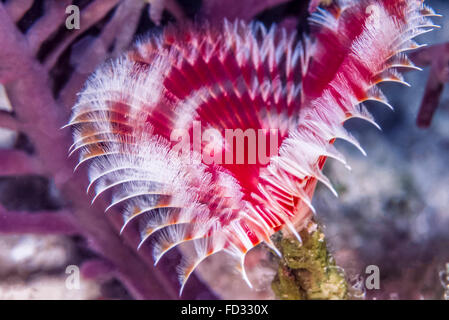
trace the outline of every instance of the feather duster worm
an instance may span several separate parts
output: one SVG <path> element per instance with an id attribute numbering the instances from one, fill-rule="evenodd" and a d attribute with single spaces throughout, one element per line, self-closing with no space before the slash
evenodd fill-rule
<path id="1" fill-rule="evenodd" d="M 74 130 L 74 142 L 70 152 L 80 152 L 79 165 L 89 162 L 90 189 L 95 192 L 94 200 L 105 193 L 113 195 L 108 209 L 115 207 L 122 209 L 125 229 L 131 222 L 138 226 L 142 239 L 141 245 L 151 238 L 155 239 L 154 256 L 156 263 L 168 250 L 186 241 L 194 245 L 195 254 L 184 259 L 179 268 L 181 291 L 189 276 L 202 260 L 214 253 L 224 251 L 233 257 L 245 280 L 244 257 L 249 250 L 263 241 L 277 251 L 270 239 L 270 235 L 285 227 L 300 239 L 297 231 L 305 227 L 314 211 L 311 201 L 316 183 L 320 181 L 336 193 L 321 169 L 329 156 L 347 164 L 333 144 L 336 138 L 348 140 L 363 152 L 357 141 L 341 126 L 348 118 L 357 117 L 376 123 L 362 104 L 366 100 L 375 100 L 390 105 L 376 84 L 385 81 L 404 82 L 397 68 L 415 68 L 403 52 L 420 47 L 412 39 L 436 26 L 427 18 L 436 14 L 418 0 L 339 0 L 325 11 L 320 9 L 311 16 L 312 36 L 299 41 L 296 36 L 274 26 L 268 30 L 260 23 L 224 22 L 220 25 L 169 27 L 160 35 L 137 43 L 135 48 L 118 60 L 106 64 L 90 77 L 76 104 L 69 124 Z M 255 130 L 262 136 L 258 148 L 265 143 L 280 146 L 278 152 L 270 155 L 267 162 L 235 163 L 219 157 L 222 151 L 239 151 L 232 141 L 226 140 L 225 130 L 241 130 L 248 139 L 247 130 Z M 181 152 L 179 139 L 173 139 L 173 132 L 180 130 L 187 138 L 187 152 Z M 189 137 L 212 129 L 217 133 L 212 139 L 195 141 Z M 218 161 L 199 161 L 205 149 Z M 243 155 L 248 156 L 256 150 L 248 143 Z M 270 134 L 274 129 L 277 133 L 274 140 Z"/>

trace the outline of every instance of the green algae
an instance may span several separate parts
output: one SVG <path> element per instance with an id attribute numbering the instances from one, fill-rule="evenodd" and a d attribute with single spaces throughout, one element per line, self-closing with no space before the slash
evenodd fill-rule
<path id="1" fill-rule="evenodd" d="M 297 239 L 290 237 L 283 237 L 281 233 L 274 241 L 278 248 L 282 252 L 283 257 L 279 262 L 278 272 L 272 283 L 272 288 L 277 297 L 284 300 L 301 300 L 316 299 L 320 300 L 341 299 L 348 299 L 348 287 L 343 270 L 337 266 L 334 259 L 328 250 L 324 235 L 319 228 L 309 233 L 306 229 L 300 233 L 303 242 L 301 244 Z"/>

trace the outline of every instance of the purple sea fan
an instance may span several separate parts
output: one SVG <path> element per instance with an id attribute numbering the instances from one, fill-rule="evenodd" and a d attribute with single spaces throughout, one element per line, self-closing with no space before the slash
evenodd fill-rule
<path id="1" fill-rule="evenodd" d="M 322 182 L 336 194 L 322 170 L 327 157 L 336 158 L 348 167 L 344 158 L 333 146 L 335 139 L 340 138 L 348 141 L 364 152 L 358 143 L 341 125 L 348 119 L 356 116 L 376 124 L 361 102 L 375 100 L 390 105 L 376 84 L 386 81 L 404 82 L 397 68 L 416 68 L 402 52 L 420 47 L 412 39 L 436 26 L 427 18 L 436 14 L 417 0 L 339 0 L 325 11 L 320 9 L 311 16 L 312 35 L 298 42 L 297 35 L 274 26 L 267 30 L 261 23 L 230 22 L 226 20 L 219 24 L 172 26 L 165 29 L 162 34 L 137 43 L 135 48 L 119 59 L 106 64 L 92 75 L 80 95 L 69 124 L 75 133 L 71 152 L 80 152 L 79 165 L 89 164 L 90 189 L 95 192 L 94 200 L 105 193 L 112 193 L 111 207 L 120 207 L 124 217 L 124 228 L 133 224 L 140 229 L 143 245 L 150 237 L 155 239 L 154 256 L 156 262 L 171 248 L 188 241 L 194 246 L 195 255 L 186 257 L 179 267 L 181 290 L 194 269 L 207 257 L 222 250 L 230 254 L 244 278 L 249 283 L 244 267 L 245 254 L 263 241 L 277 252 L 269 237 L 284 227 L 300 239 L 298 232 L 307 225 L 314 210 L 310 202 L 317 182 Z M 225 130 L 239 132 L 250 142 L 251 133 L 258 134 L 257 146 L 246 143 L 243 153 L 243 163 L 233 156 L 241 151 L 235 141 L 226 137 Z M 269 161 L 250 160 L 252 155 L 266 150 L 267 146 L 280 145 L 278 152 L 269 154 Z M 187 136 L 187 140 L 173 139 L 175 131 Z M 192 138 L 197 134 L 209 137 L 198 141 Z"/>

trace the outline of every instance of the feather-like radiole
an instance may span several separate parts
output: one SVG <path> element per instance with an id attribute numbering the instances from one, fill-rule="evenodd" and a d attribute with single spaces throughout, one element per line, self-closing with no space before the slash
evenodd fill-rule
<path id="1" fill-rule="evenodd" d="M 250 284 L 244 268 L 245 254 L 263 241 L 279 254 L 270 239 L 271 234 L 285 227 L 301 241 L 298 231 L 305 227 L 315 211 L 311 201 L 316 183 L 321 181 L 337 196 L 336 192 L 322 170 L 327 157 L 336 158 L 349 169 L 345 159 L 333 146 L 335 139 L 345 139 L 366 154 L 357 141 L 343 127 L 343 122 L 356 116 L 378 126 L 361 102 L 372 100 L 391 106 L 377 85 L 388 80 L 406 84 L 397 68 L 416 68 L 403 52 L 421 47 L 412 39 L 436 27 L 428 18 L 437 15 L 419 0 L 339 0 L 327 10 L 318 10 L 309 18 L 313 28 L 312 37 L 297 41 L 297 35 L 274 26 L 267 30 L 261 23 L 230 22 L 225 20 L 221 25 L 167 27 L 162 34 L 137 43 L 135 48 L 118 60 L 107 63 L 92 75 L 80 95 L 69 124 L 73 129 L 74 141 L 69 153 L 79 152 L 80 156 L 79 166 L 89 162 L 90 191 L 94 191 L 93 202 L 98 197 L 110 192 L 112 197 L 109 207 L 121 208 L 124 220 L 122 231 L 133 221 L 137 221 L 142 239 L 139 248 L 151 237 L 155 237 L 154 256 L 156 264 L 168 250 L 188 240 L 195 247 L 194 255 L 185 259 L 178 268 L 182 291 L 187 280 L 199 263 L 212 254 L 223 251 L 231 255 L 245 280 Z M 270 154 L 269 163 L 237 164 L 223 162 L 208 164 L 201 161 L 201 150 L 188 146 L 188 153 L 180 153 L 171 137 L 174 130 L 181 130 L 189 136 L 195 133 L 195 121 L 201 121 L 202 130 L 215 129 L 221 134 L 220 143 L 225 141 L 225 129 L 278 130 L 280 146 L 278 154 Z M 226 151 L 228 145 L 224 144 L 219 151 Z M 206 146 L 200 142 L 200 149 Z"/>

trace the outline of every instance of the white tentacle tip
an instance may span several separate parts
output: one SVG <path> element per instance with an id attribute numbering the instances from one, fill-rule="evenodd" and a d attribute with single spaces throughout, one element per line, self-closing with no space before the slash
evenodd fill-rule
<path id="1" fill-rule="evenodd" d="M 144 243 L 145 243 L 146 239 L 145 237 L 144 239 L 142 239 L 139 243 L 137 247 L 137 251 L 139 251 Z M 154 266 L 156 264 L 155 262 Z"/>
<path id="2" fill-rule="evenodd" d="M 274 244 L 271 240 L 267 240 L 266 242 L 265 240 L 265 243 L 269 248 L 270 249 L 280 258 L 282 258 L 282 254 L 279 250 Z"/>

